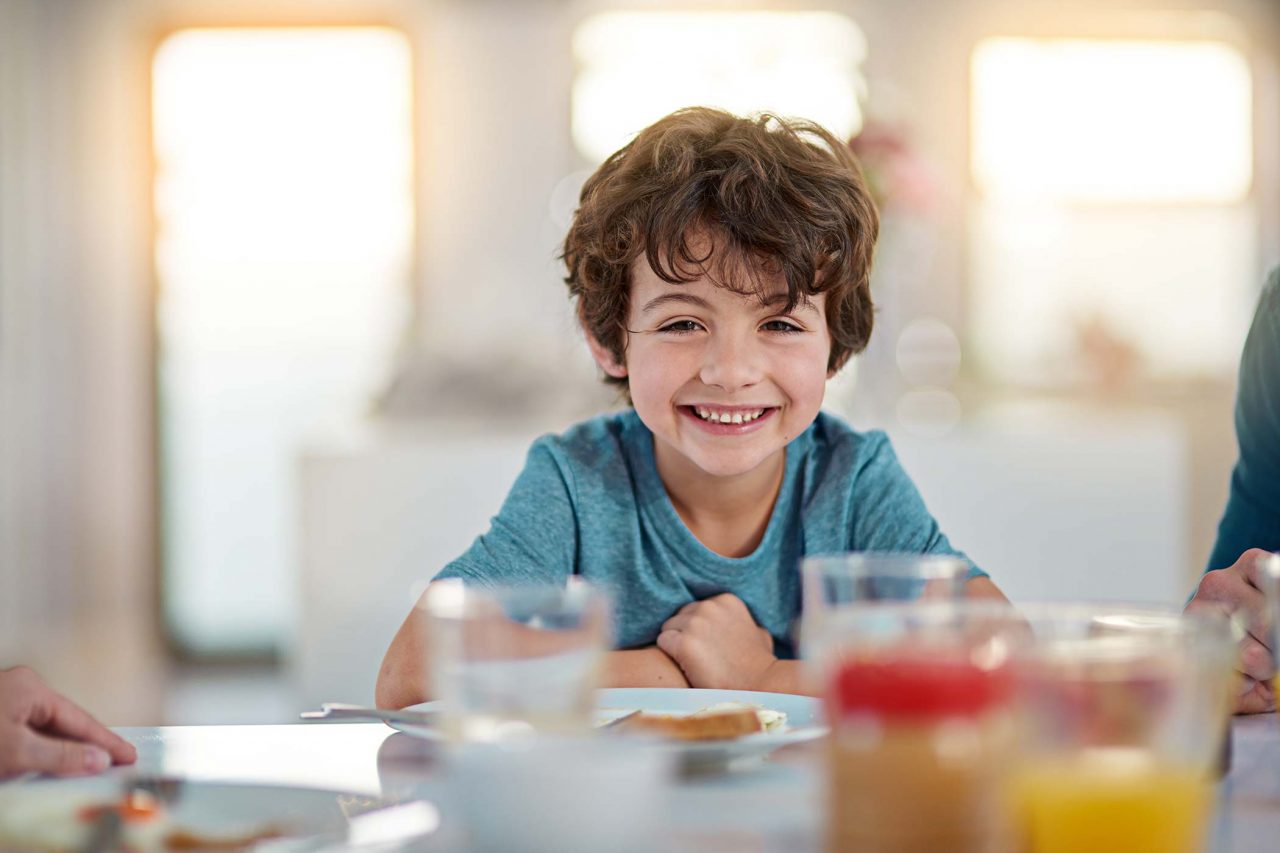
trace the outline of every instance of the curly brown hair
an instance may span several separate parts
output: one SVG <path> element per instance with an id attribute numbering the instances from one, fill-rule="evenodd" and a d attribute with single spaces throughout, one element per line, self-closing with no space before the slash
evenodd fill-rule
<path id="1" fill-rule="evenodd" d="M 687 283 L 706 273 L 715 284 L 746 295 L 765 296 L 762 276 L 786 278 L 788 312 L 818 293 L 825 293 L 827 320 L 832 341 L 828 367 L 833 372 L 866 346 L 874 321 L 869 279 L 879 220 L 856 158 L 846 145 L 816 123 L 764 114 L 743 118 L 715 108 L 693 107 L 674 112 L 640 132 L 635 139 L 609 157 L 585 183 L 561 256 L 567 267 L 566 282 L 585 330 L 621 364 L 625 363 L 631 266 L 643 252 L 654 273 L 672 284 Z M 733 278 L 737 269 L 747 269 L 747 282 Z M 605 377 L 607 381 L 626 386 L 626 378 Z M 714 236 L 710 242 L 697 240 L 700 233 Z M 697 246 L 711 246 L 699 255 Z"/>

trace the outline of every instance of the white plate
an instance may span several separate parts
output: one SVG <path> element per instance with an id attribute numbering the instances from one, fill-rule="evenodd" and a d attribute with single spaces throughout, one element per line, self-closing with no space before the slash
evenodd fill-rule
<path id="1" fill-rule="evenodd" d="M 761 758 L 779 747 L 823 737 L 828 731 L 822 716 L 822 702 L 813 697 L 763 692 L 685 688 L 616 688 L 601 690 L 596 694 L 601 723 L 637 709 L 658 714 L 689 714 L 712 705 L 734 702 L 771 709 L 787 714 L 786 723 L 782 730 L 745 735 L 731 740 L 696 742 L 664 742 L 665 746 L 679 752 L 686 767 L 712 766 Z"/>
<path id="2" fill-rule="evenodd" d="M 163 826 L 151 823 L 145 830 L 126 823 L 126 833 L 122 840 L 147 849 L 164 849 L 158 837 L 170 830 L 183 830 L 210 839 L 240 838 L 272 830 L 285 838 L 320 837 L 341 842 L 364 831 L 378 833 L 378 811 L 399 804 L 380 798 L 326 790 L 207 782 L 183 781 L 178 799 L 166 808 Z M 86 844 L 92 824 L 76 818 L 81 809 L 119 801 L 125 778 L 120 774 L 95 777 L 30 781 L 0 785 L 0 849 L 78 849 Z M 399 818 L 405 836 L 416 836 L 432 832 L 439 819 L 434 806 L 418 800 L 381 816 Z M 273 844 L 269 840 L 260 847 L 265 851 Z"/>
<path id="3" fill-rule="evenodd" d="M 813 697 L 763 692 L 685 688 L 612 688 L 597 691 L 597 722 L 603 723 L 635 710 L 664 714 L 688 714 L 716 704 L 734 702 L 777 710 L 787 715 L 786 726 L 780 731 L 745 735 L 731 740 L 699 742 L 662 742 L 663 746 L 679 752 L 686 766 L 717 765 L 762 757 L 780 747 L 821 737 L 828 731 L 823 719 L 821 701 Z M 388 725 L 407 734 L 431 740 L 441 739 L 441 732 L 435 727 L 392 722 Z M 434 712 L 439 710 L 439 701 L 412 706 L 408 710 Z"/>

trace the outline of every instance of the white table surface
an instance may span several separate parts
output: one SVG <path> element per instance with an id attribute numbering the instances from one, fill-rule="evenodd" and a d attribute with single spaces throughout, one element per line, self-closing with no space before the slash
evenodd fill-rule
<path id="1" fill-rule="evenodd" d="M 139 771 L 182 775 L 194 779 L 319 787 L 399 798 L 418 796 L 437 802 L 448 819 L 450 790 L 448 770 L 438 746 L 375 724 L 341 724 L 323 723 L 267 726 L 207 726 L 116 729 L 139 748 Z M 667 800 L 667 849 L 721 851 L 817 850 L 823 809 L 818 744 L 807 744 L 784 749 L 760 764 L 722 774 L 678 780 Z M 1226 853 L 1280 850 L 1280 727 L 1274 714 L 1235 719 L 1232 769 L 1220 787 L 1220 804 L 1209 849 Z"/>

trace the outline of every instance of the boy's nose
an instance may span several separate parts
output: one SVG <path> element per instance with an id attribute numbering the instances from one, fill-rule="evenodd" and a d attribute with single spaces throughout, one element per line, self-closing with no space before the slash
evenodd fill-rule
<path id="1" fill-rule="evenodd" d="M 704 384 L 731 391 L 758 383 L 763 375 L 763 357 L 755 343 L 733 336 L 723 336 L 708 343 L 700 373 L 700 379 Z"/>

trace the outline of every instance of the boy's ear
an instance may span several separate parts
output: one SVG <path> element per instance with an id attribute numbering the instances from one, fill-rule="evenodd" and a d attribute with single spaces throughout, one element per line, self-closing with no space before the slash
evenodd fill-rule
<path id="1" fill-rule="evenodd" d="M 604 346 L 588 331 L 583 330 L 591 353 L 594 359 L 608 376 L 620 379 L 626 377 L 628 372 L 626 366 L 617 362 L 609 349 Z"/>

